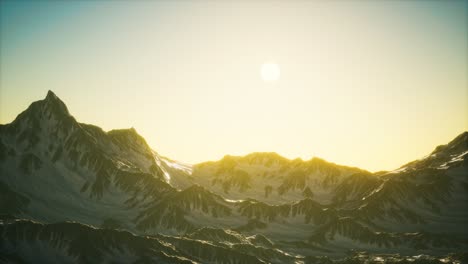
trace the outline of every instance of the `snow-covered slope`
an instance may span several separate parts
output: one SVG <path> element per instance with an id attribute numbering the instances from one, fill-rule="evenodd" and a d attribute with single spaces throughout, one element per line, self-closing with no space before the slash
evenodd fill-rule
<path id="1" fill-rule="evenodd" d="M 77 122 L 69 113 L 64 103 L 50 91 L 44 100 L 34 102 L 10 124 L 0 125 L 0 215 L 4 215 L 0 224 L 1 231 L 0 250 L 9 254 L 8 260 L 18 257 L 28 262 L 35 254 L 61 262 L 90 262 L 86 255 L 91 254 L 111 262 L 115 260 L 173 262 L 232 263 L 235 258 L 241 263 L 315 263 L 314 255 L 343 256 L 351 249 L 365 250 L 373 253 L 430 254 L 442 255 L 452 252 L 461 252 L 468 246 L 466 225 L 468 218 L 468 132 L 463 133 L 446 145 L 437 147 L 430 155 L 390 172 L 371 173 L 360 169 L 337 165 L 317 158 L 308 161 L 286 159 L 274 153 L 255 153 L 242 157 L 227 156 L 216 162 L 208 162 L 192 166 L 162 156 L 148 146 L 145 140 L 132 128 L 106 132 L 95 126 Z M 105 235 L 95 251 L 80 244 L 90 242 L 78 236 L 79 231 L 91 237 Z"/>
<path id="2" fill-rule="evenodd" d="M 10 124 L 0 126 L 0 159 L 1 185 L 14 195 L 9 195 L 18 205 L 14 210 L 23 217 L 51 222 L 55 221 L 72 220 L 99 226 L 106 221 L 119 222 L 131 229 L 131 220 L 137 216 L 137 211 L 147 203 L 159 198 L 166 193 L 176 191 L 165 181 L 162 169 L 158 166 L 151 150 L 142 137 L 138 135 L 134 129 L 114 130 L 107 133 L 95 126 L 78 123 L 69 113 L 64 103 L 50 91 L 45 99 L 34 103 Z M 5 213 L 11 213 L 10 209 Z"/>

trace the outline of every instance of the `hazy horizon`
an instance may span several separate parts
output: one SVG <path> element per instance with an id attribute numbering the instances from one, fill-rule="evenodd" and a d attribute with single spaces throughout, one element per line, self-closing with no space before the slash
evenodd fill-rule
<path id="1" fill-rule="evenodd" d="M 331 162 L 374 171 L 395 169 L 408 162 L 429 154 L 437 145 L 445 144 L 468 128 L 468 32 L 468 3 L 464 1 L 382 2 L 359 1 L 345 2 L 277 2 L 268 3 L 164 2 L 113 2 L 1 1 L 0 6 L 0 124 L 9 123 L 32 102 L 45 98 L 47 91 L 52 90 L 65 102 L 73 116 L 80 122 L 97 125 L 106 130 L 134 127 L 158 153 L 176 160 L 193 163 L 219 159 L 226 155 L 244 155 L 254 152 L 275 152 L 289 159 L 319 157 Z M 280 73 L 274 80 L 265 80 L 260 68 L 265 64 L 279 65 Z"/>

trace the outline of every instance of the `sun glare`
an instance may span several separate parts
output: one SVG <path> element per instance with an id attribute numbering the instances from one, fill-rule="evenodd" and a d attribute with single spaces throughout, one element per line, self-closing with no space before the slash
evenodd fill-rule
<path id="1" fill-rule="evenodd" d="M 277 81 L 280 77 L 280 68 L 278 64 L 274 63 L 264 63 L 263 65 L 262 63 L 260 74 L 261 72 L 261 76 L 264 81 Z"/>

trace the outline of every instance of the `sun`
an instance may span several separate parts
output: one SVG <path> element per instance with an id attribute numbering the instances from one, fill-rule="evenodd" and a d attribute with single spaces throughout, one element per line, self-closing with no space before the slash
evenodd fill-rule
<path id="1" fill-rule="evenodd" d="M 260 69 L 261 78 L 265 81 L 266 81 L 270 82 L 279 80 L 280 76 L 280 67 L 278 64 L 274 63 L 265 63 L 261 65 L 261 71 Z"/>

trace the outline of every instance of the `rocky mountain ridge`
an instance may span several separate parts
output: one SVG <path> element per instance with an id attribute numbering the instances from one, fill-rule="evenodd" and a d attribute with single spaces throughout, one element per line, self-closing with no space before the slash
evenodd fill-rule
<path id="1" fill-rule="evenodd" d="M 77 122 L 70 114 L 65 104 L 53 93 L 49 92 L 44 100 L 34 102 L 10 124 L 0 125 L 0 214 L 4 215 L 0 224 L 1 235 L 0 252 L 8 252 L 7 262 L 26 253 L 43 246 L 36 238 L 8 234 L 34 229 L 40 230 L 66 226 L 59 236 L 65 238 L 75 234 L 70 224 L 58 224 L 72 221 L 92 228 L 83 232 L 102 234 L 112 241 L 124 231 L 132 235 L 126 238 L 137 242 L 140 248 L 136 249 L 129 246 L 97 246 L 99 252 L 90 252 L 68 239 L 57 241 L 47 239 L 44 259 L 51 257 L 73 263 L 87 263 L 89 259 L 81 257 L 88 254 L 111 260 L 123 256 L 135 262 L 228 263 L 234 258 L 243 260 L 237 263 L 305 263 L 319 255 L 342 258 L 350 249 L 367 251 L 373 254 L 416 254 L 445 255 L 451 252 L 461 253 L 466 248 L 468 231 L 464 226 L 468 219 L 468 132 L 464 132 L 446 145 L 437 147 L 428 157 L 407 164 L 394 171 L 373 173 L 357 168 L 338 165 L 316 158 L 307 161 L 286 159 L 275 153 L 253 153 L 243 157 L 227 156 L 219 161 L 202 163 L 193 166 L 159 156 L 134 129 L 123 129 L 106 132 L 95 126 Z M 146 236 L 153 236 L 156 240 L 147 240 Z"/>

